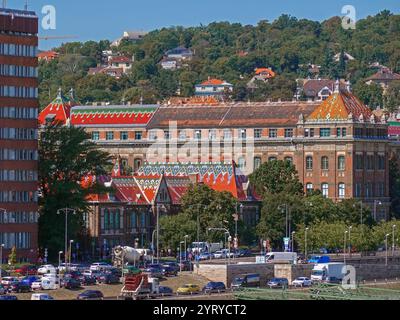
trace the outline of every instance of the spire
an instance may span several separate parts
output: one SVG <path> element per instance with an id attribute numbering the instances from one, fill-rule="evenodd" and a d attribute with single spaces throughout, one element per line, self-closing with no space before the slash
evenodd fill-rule
<path id="1" fill-rule="evenodd" d="M 75 101 L 75 91 L 72 87 L 69 92 L 70 99 L 71 101 Z"/>
<path id="2" fill-rule="evenodd" d="M 57 95 L 57 98 L 62 98 L 62 89 L 63 88 L 59 87 Z"/>
<path id="3" fill-rule="evenodd" d="M 351 87 L 351 82 L 348 80 L 346 83 L 346 88 L 347 92 L 351 93 L 352 88 Z"/>
<path id="4" fill-rule="evenodd" d="M 339 93 L 340 91 L 340 83 L 338 78 L 335 83 L 335 86 L 334 93 Z"/>

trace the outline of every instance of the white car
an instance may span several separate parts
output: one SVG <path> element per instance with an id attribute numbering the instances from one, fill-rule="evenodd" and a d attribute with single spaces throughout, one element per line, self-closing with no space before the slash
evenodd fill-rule
<path id="1" fill-rule="evenodd" d="M 52 274 L 50 273 L 56 274 L 56 268 L 52 265 L 43 265 L 39 267 L 37 272 L 42 275 L 47 274 Z"/>
<path id="2" fill-rule="evenodd" d="M 222 259 L 226 257 L 226 253 L 223 251 L 216 251 L 214 254 L 214 258 L 217 259 Z"/>
<path id="3" fill-rule="evenodd" d="M 112 266 L 106 263 L 101 262 L 99 263 L 93 263 L 90 267 L 90 271 L 101 271 L 106 270 L 112 268 Z"/>
<path id="4" fill-rule="evenodd" d="M 38 290 L 42 290 L 42 282 L 41 280 L 39 281 L 33 282 L 31 285 L 31 289 L 34 291 Z"/>
<path id="5" fill-rule="evenodd" d="M 32 294 L 31 299 L 32 301 L 49 300 L 54 300 L 54 298 L 47 294 Z"/>
<path id="6" fill-rule="evenodd" d="M 305 277 L 300 277 L 296 279 L 292 282 L 292 285 L 295 287 L 308 287 L 312 286 L 312 282 L 309 278 Z"/>
<path id="7" fill-rule="evenodd" d="M 1 283 L 1 284 L 5 286 L 9 286 L 11 285 L 19 282 L 19 279 L 14 277 L 3 277 Z"/>

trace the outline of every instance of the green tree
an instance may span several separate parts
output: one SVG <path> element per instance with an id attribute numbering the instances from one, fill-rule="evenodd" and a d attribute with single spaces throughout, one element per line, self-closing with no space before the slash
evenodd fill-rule
<path id="1" fill-rule="evenodd" d="M 53 123 L 45 127 L 41 135 L 39 146 L 39 182 L 42 195 L 40 199 L 39 240 L 40 247 L 49 248 L 49 257 L 55 257 L 60 249 L 64 247 L 64 215 L 57 215 L 57 210 L 63 208 L 74 208 L 78 214 L 69 216 L 69 239 L 77 239 L 82 235 L 83 229 L 82 213 L 89 211 L 88 195 L 105 192 L 104 187 L 95 181 L 91 183 L 86 180 L 107 173 L 111 165 L 111 158 L 107 153 L 98 150 L 95 144 L 90 141 L 90 137 L 82 128 L 68 127 Z"/>
<path id="2" fill-rule="evenodd" d="M 299 182 L 298 174 L 295 167 L 291 162 L 287 161 L 275 160 L 277 161 L 269 161 L 262 164 L 254 173 L 250 175 L 250 180 L 260 194 L 268 193 L 273 194 L 282 193 L 302 195 L 303 193 L 303 185 Z"/>
<path id="3" fill-rule="evenodd" d="M 16 265 L 17 261 L 17 251 L 16 246 L 13 246 L 10 254 L 9 255 L 8 260 L 8 264 L 13 267 Z"/>
<path id="4" fill-rule="evenodd" d="M 400 216 L 400 171 L 397 158 L 394 158 L 389 161 L 389 189 L 391 201 L 391 212 L 392 216 L 399 220 Z"/>

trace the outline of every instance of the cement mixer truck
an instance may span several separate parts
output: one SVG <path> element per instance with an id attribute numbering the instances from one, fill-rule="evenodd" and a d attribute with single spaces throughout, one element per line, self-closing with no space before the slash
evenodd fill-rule
<path id="1" fill-rule="evenodd" d="M 142 259 L 145 261 L 151 261 L 152 255 L 152 254 L 151 250 L 145 249 L 136 249 L 131 247 L 125 246 L 126 247 L 118 246 L 114 248 L 113 253 L 113 262 L 116 267 L 122 267 L 123 265 L 130 264 L 136 264 Z"/>

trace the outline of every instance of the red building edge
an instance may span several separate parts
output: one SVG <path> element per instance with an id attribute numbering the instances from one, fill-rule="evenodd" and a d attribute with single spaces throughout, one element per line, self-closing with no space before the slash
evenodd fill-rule
<path id="1" fill-rule="evenodd" d="M 34 12 L 0 8 L 0 64 L 3 68 L 0 77 L 0 245 L 4 245 L 2 252 L 2 262 L 6 264 L 13 247 L 16 248 L 17 262 L 25 262 L 36 263 L 38 256 L 38 205 L 37 201 L 38 191 L 38 164 L 37 160 L 38 144 L 38 131 L 37 115 L 39 105 L 38 101 L 37 58 L 38 36 L 38 18 Z M 6 66 L 15 66 L 7 69 Z"/>

